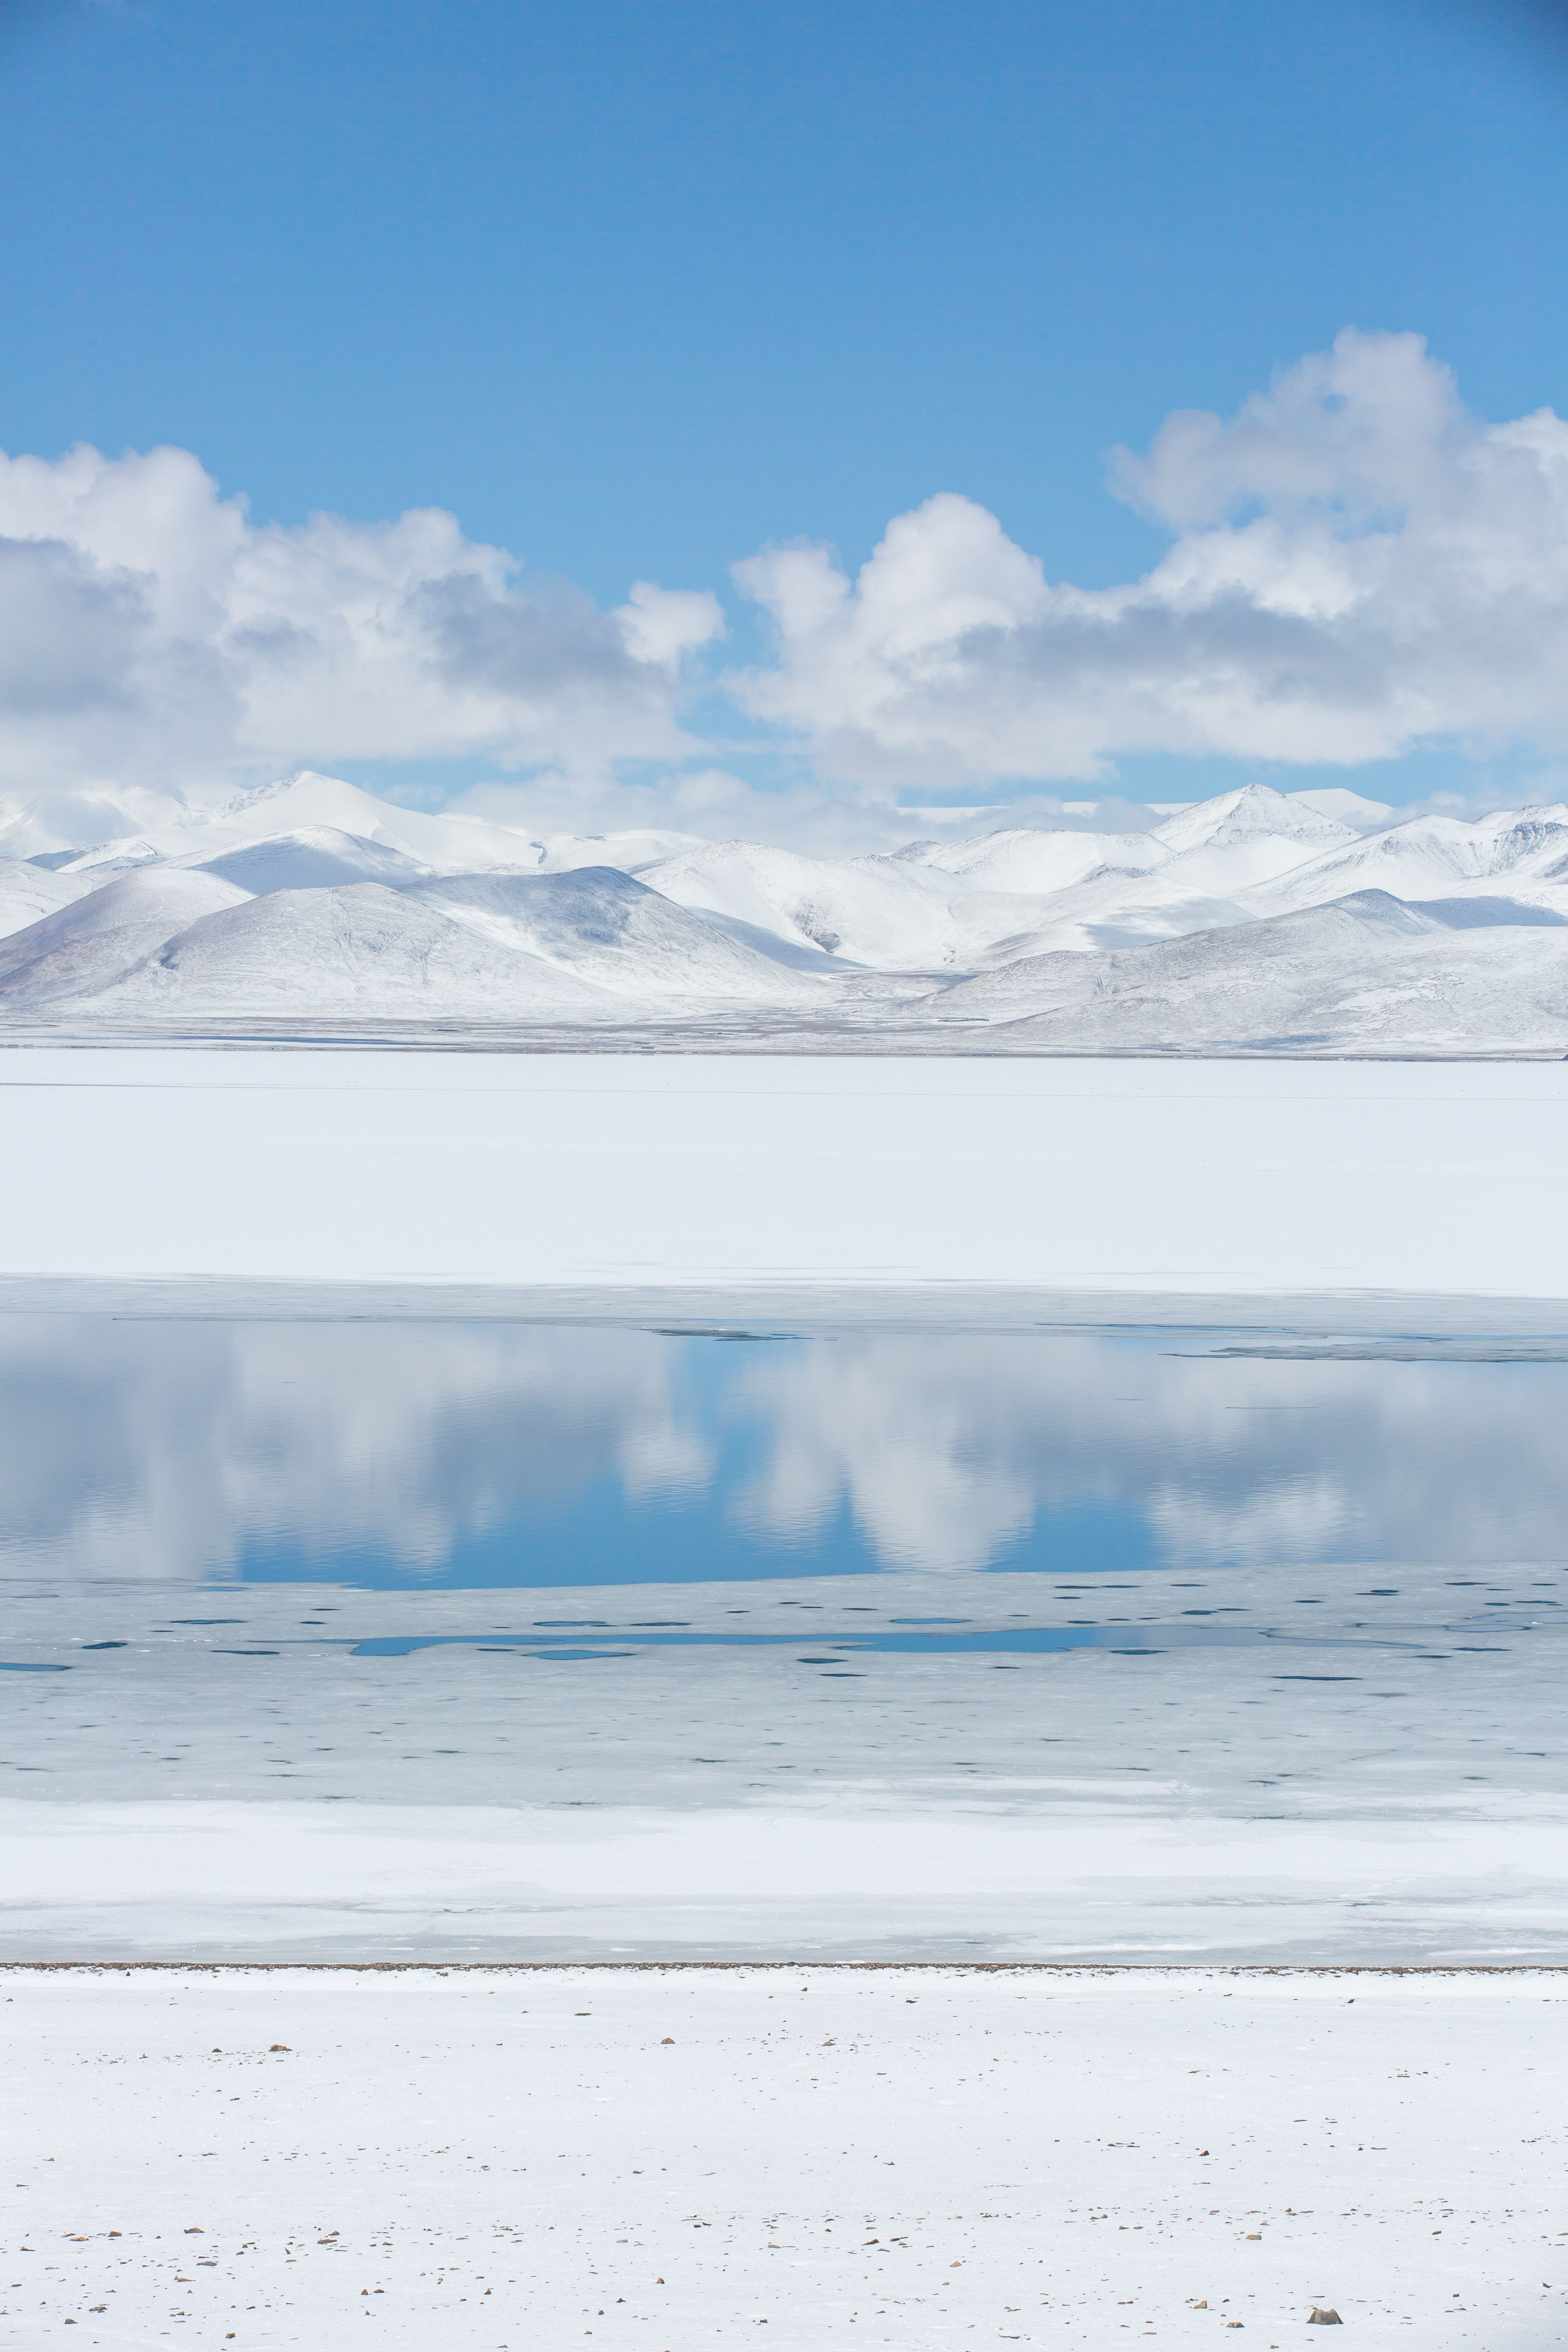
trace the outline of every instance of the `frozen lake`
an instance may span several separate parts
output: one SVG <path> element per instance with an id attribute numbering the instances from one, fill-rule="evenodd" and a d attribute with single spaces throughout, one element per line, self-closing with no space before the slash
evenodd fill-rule
<path id="1" fill-rule="evenodd" d="M 750 1328 L 711 1334 L 500 1322 L 185 1320 L 20 1314 L 0 1318 L 0 1530 L 7 1591 L 0 1670 L 4 1949 L 12 1957 L 982 1957 L 1415 1960 L 1560 1958 L 1568 1926 L 1562 1751 L 1568 1366 L 1543 1339 L 1313 1341 L 1224 1331 L 1057 1335 Z"/>
<path id="2" fill-rule="evenodd" d="M 389 1287 L 414 1312 L 710 1321 L 779 1314 L 1023 1327 L 1060 1320 L 1282 1325 L 1311 1332 L 1568 1332 L 1568 1232 L 1559 1206 L 1568 1139 L 1568 1063 L 1310 1063 L 767 1055 L 12 1046 L 0 1049 L 1 1302 L 11 1307 L 70 1304 L 89 1281 L 105 1306 L 384 1313 Z"/>

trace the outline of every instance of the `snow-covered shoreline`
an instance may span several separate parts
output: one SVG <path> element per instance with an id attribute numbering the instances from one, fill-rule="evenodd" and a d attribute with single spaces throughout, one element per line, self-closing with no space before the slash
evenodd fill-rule
<path id="1" fill-rule="evenodd" d="M 1489 1790 L 1466 1813 L 1452 1797 L 1348 1816 L 1342 1803 L 1294 1819 L 1195 1810 L 1186 1791 L 1154 1789 L 1142 1805 L 1123 1790 L 955 1787 L 951 1779 L 922 1792 L 829 1785 L 793 1807 L 425 1805 L 291 1801 L 69 1803 L 6 1800 L 0 1811 L 6 1886 L 0 1954 L 6 1961 L 405 1964 L 410 1961 L 987 1961 L 1300 1966 L 1554 1965 L 1568 1946 L 1568 1909 L 1558 1864 L 1564 1831 L 1563 1802 Z"/>
<path id="2" fill-rule="evenodd" d="M 164 2340 L 271 2347 L 376 2343 L 405 2352 L 519 2352 L 528 2345 L 679 2347 L 779 2339 L 802 2352 L 936 2343 L 1209 2347 L 1238 2326 L 1265 2352 L 1297 2343 L 1313 2305 L 1331 2305 L 1362 2345 L 1539 2352 L 1568 2326 L 1561 2200 L 1565 2097 L 1560 1972 L 1294 1975 L 1191 1970 L 595 1969 L 4 1970 L 0 2008 L 16 2168 L 0 2191 L 11 2262 L 0 2294 L 5 2340 L 120 2352 Z"/>

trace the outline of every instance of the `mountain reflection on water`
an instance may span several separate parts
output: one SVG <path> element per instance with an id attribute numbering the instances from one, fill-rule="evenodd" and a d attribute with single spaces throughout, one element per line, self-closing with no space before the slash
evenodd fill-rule
<path id="1" fill-rule="evenodd" d="M 1284 1360 L 1202 1354 L 1204 1339 L 858 1334 L 731 1343 L 646 1331 L 490 1324 L 161 1321 L 41 1315 L 0 1318 L 0 1539 L 11 1574 L 299 1577 L 407 1587 L 694 1580 L 900 1569 L 1050 1570 L 1358 1559 L 1547 1559 L 1562 1555 L 1568 1516 L 1568 1364 Z"/>

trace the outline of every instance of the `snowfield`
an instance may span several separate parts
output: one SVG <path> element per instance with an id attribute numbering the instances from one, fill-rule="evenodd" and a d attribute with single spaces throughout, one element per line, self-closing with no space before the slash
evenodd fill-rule
<path id="1" fill-rule="evenodd" d="M 0 1030 L 18 1034 L 392 1036 L 419 1027 L 548 1047 L 569 1040 L 799 1050 L 823 1039 L 899 1055 L 928 1051 L 1560 1055 L 1567 1053 L 1568 807 L 1384 823 L 1390 814 L 1344 793 L 1283 794 L 1257 784 L 1171 814 L 1143 832 L 1110 834 L 1066 821 L 839 859 L 662 832 L 539 839 L 473 818 L 399 809 L 342 782 L 305 772 L 206 809 L 169 802 L 165 822 L 96 844 L 59 844 L 24 805 L 0 816 Z"/>
<path id="2" fill-rule="evenodd" d="M 16 1046 L 0 1053 L 0 1180 L 7 1297 L 35 1304 L 52 1285 L 206 1286 L 216 1298 L 247 1284 L 339 1301 L 366 1285 L 463 1312 L 609 1313 L 616 1319 L 854 1313 L 926 1320 L 1280 1321 L 1300 1312 L 1313 1329 L 1568 1330 L 1568 1228 L 1560 1207 L 1568 1155 L 1568 1064 L 897 1058 L 885 1055 L 497 1054 L 474 1051 Z M 475 959 L 502 953 L 456 926 L 451 938 Z M 255 921 L 276 919 L 276 898 L 236 910 Z"/>
<path id="3" fill-rule="evenodd" d="M 653 2352 L 775 2340 L 805 2352 L 946 2344 L 1213 2347 L 1236 2329 L 1266 2352 L 1300 2345 L 1313 2307 L 1337 2311 L 1353 2345 L 1461 2352 L 1542 2352 L 1568 2332 L 1568 2248 L 1560 2209 L 1564 2146 L 1563 1979 L 1556 1973 L 1290 1976 L 1156 1970 L 606 1969 L 7 1971 L 0 2007 L 16 2170 L 0 2192 L 12 2258 L 0 2291 L 6 2341 L 120 2352 L 154 2343 L 500 2352 L 581 2342 Z"/>

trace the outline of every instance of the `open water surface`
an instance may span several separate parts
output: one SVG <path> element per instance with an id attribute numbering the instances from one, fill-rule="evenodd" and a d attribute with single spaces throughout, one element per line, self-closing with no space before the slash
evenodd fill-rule
<path id="1" fill-rule="evenodd" d="M 45 1316 L 0 1318 L 0 1550 L 8 1577 L 176 1580 L 215 1591 L 279 1582 L 399 1592 L 616 1587 L 914 1571 L 952 1576 L 971 1613 L 994 1571 L 1089 1578 L 1268 1565 L 1283 1580 L 1322 1562 L 1405 1560 L 1498 1569 L 1568 1556 L 1568 1363 L 1404 1353 L 1239 1349 L 1222 1334 L 1120 1338 L 933 1335 L 718 1336 L 497 1324 L 184 1322 Z"/>

